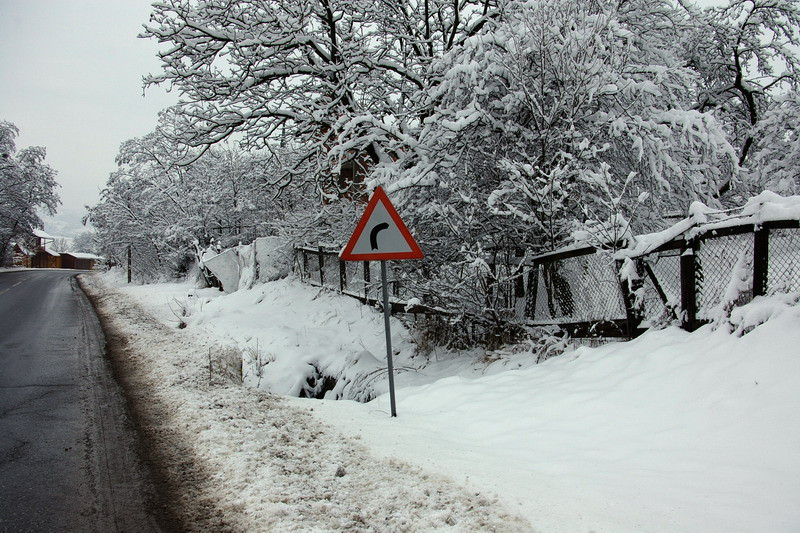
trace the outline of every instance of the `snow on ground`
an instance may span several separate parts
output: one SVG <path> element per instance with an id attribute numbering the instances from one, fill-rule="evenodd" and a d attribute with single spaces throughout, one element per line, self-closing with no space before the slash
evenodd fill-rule
<path id="1" fill-rule="evenodd" d="M 151 413 L 145 416 L 145 433 L 156 436 L 156 447 L 172 446 L 177 452 L 165 452 L 170 462 L 167 474 L 178 480 L 201 478 L 201 485 L 181 491 L 182 515 L 193 515 L 190 530 L 296 532 L 408 532 L 535 531 L 525 520 L 508 512 L 495 496 L 463 488 L 444 477 L 400 461 L 374 457 L 358 438 L 351 437 L 313 416 L 313 405 L 296 406 L 281 397 L 210 378 L 207 365 L 208 353 L 218 351 L 217 345 L 190 332 L 166 324 L 177 285 L 157 285 L 118 291 L 103 284 L 99 275 L 82 276 L 82 285 L 94 296 L 102 313 L 110 318 L 114 334 L 124 334 L 123 368 L 135 375 L 136 386 L 147 390 L 135 392 Z M 152 310 L 161 308 L 154 319 L 131 299 L 132 293 Z M 186 478 L 187 467 L 203 474 Z"/>
<path id="2" fill-rule="evenodd" d="M 676 328 L 648 333 L 633 341 L 594 348 L 582 347 L 538 365 L 520 364 L 525 354 L 487 366 L 470 357 L 456 358 L 445 352 L 425 367 L 413 357 L 413 337 L 397 323 L 392 326 L 401 367 L 407 369 L 397 376 L 398 418 L 390 418 L 387 394 L 365 404 L 347 401 L 284 399 L 280 408 L 312 415 L 319 423 L 335 427 L 346 443 L 356 442 L 392 465 L 412 464 L 430 475 L 455 481 L 473 492 L 496 494 L 505 509 L 530 521 L 530 527 L 503 515 L 502 526 L 514 531 L 573 532 L 708 532 L 800 532 L 800 317 L 799 295 L 760 299 L 734 312 L 730 327 L 705 327 L 691 335 Z M 365 350 L 382 359 L 382 315 L 347 298 L 306 286 L 291 278 L 228 295 L 183 284 L 115 287 L 117 292 L 136 301 L 189 342 L 221 342 L 246 350 L 257 338 L 259 349 L 285 361 L 278 368 L 282 379 L 295 380 L 290 360 L 342 359 Z M 174 329 L 179 320 L 169 309 L 188 300 L 185 330 Z M 486 527 L 461 521 L 456 530 L 481 531 Z M 216 430 L 225 435 L 239 430 L 223 424 Z M 260 450 L 251 450 L 247 461 L 258 463 Z M 401 490 L 409 481 L 384 479 Z M 383 378 L 376 378 L 375 391 L 384 391 Z M 254 483 L 271 483 L 266 476 L 253 478 Z M 407 530 L 427 531 L 431 528 L 410 526 Z M 223 409 L 237 409 L 229 401 Z"/>

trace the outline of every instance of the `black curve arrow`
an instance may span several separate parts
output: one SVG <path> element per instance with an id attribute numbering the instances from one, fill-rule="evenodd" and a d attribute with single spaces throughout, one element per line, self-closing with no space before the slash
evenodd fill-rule
<path id="1" fill-rule="evenodd" d="M 389 228 L 389 224 L 385 222 L 377 224 L 375 227 L 373 227 L 370 233 L 370 241 L 371 249 L 374 250 L 378 249 L 377 238 L 379 232 Z"/>

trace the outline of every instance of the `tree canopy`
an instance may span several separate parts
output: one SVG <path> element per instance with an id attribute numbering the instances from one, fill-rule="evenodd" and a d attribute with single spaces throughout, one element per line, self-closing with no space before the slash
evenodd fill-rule
<path id="1" fill-rule="evenodd" d="M 168 46 L 160 55 L 163 72 L 146 78 L 146 84 L 166 84 L 178 90 L 182 98 L 178 138 L 191 146 L 206 146 L 242 133 L 246 146 L 269 149 L 290 144 L 296 157 L 283 160 L 274 184 L 279 185 L 296 176 L 317 181 L 321 194 L 335 199 L 354 184 L 331 181 L 329 176 L 339 174 L 343 164 L 354 163 L 362 175 L 379 162 L 393 160 L 399 155 L 392 150 L 392 136 L 403 136 L 428 110 L 424 96 L 431 83 L 431 64 L 437 58 L 483 28 L 487 21 L 499 14 L 501 0 L 479 0 L 410 2 L 393 0 L 309 0 L 281 2 L 212 0 L 208 1 L 173 0 L 157 3 L 144 34 Z"/>
<path id="2" fill-rule="evenodd" d="M 798 121 L 798 0 L 730 0 L 724 7 L 700 8 L 687 0 L 347 0 L 166 0 L 156 3 L 142 36 L 161 42 L 161 71 L 145 77 L 145 85 L 163 84 L 180 93 L 179 104 L 164 115 L 157 132 L 123 144 L 118 167 L 91 218 L 108 242 L 122 234 L 145 239 L 153 250 L 186 250 L 214 227 L 255 227 L 300 241 L 337 242 L 345 238 L 358 203 L 373 186 L 383 184 L 422 243 L 434 251 L 422 268 L 472 264 L 489 253 L 535 253 L 585 238 L 613 241 L 630 233 L 657 229 L 669 213 L 682 212 L 695 200 L 723 209 L 763 189 L 796 193 L 799 185 L 795 125 Z M 245 235 L 233 230 L 227 238 Z"/>
<path id="3" fill-rule="evenodd" d="M 45 163 L 46 149 L 41 147 L 29 147 L 17 150 L 15 141 L 19 131 L 14 125 L 6 121 L 0 121 L 0 261 L 6 262 L 11 243 L 16 240 L 27 242 L 32 238 L 32 232 L 43 224 L 38 214 L 39 209 L 53 215 L 60 201 L 56 191 L 57 184 L 55 180 L 56 171 Z"/>

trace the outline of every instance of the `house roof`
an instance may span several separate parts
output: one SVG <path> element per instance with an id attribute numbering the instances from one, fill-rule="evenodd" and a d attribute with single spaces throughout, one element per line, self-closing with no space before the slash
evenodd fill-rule
<path id="1" fill-rule="evenodd" d="M 66 256 L 70 256 L 79 259 L 86 259 L 99 260 L 103 259 L 102 257 L 94 254 L 89 253 L 71 252 L 65 252 L 60 255 Z"/>
<path id="2" fill-rule="evenodd" d="M 34 236 L 45 239 L 55 239 L 55 238 L 44 231 L 39 229 L 34 229 L 33 232 Z"/>
<path id="3" fill-rule="evenodd" d="M 25 254 L 26 255 L 31 256 L 35 255 L 35 253 L 26 247 L 23 243 L 19 242 L 15 242 L 11 244 L 17 247 L 21 253 Z"/>

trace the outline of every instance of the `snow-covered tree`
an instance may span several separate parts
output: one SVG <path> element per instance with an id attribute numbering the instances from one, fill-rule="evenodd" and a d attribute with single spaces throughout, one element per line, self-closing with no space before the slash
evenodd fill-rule
<path id="1" fill-rule="evenodd" d="M 747 166 L 750 186 L 769 190 L 786 195 L 800 194 L 800 95 L 796 90 L 791 92 L 775 97 L 769 108 L 765 110 L 753 131 L 754 142 L 750 159 Z"/>
<path id="2" fill-rule="evenodd" d="M 169 0 L 157 3 L 143 35 L 168 45 L 160 54 L 163 72 L 146 78 L 146 84 L 166 84 L 180 91 L 180 140 L 193 147 L 208 146 L 239 134 L 248 147 L 271 149 L 290 146 L 293 158 L 281 158 L 282 167 L 272 186 L 281 187 L 296 177 L 315 180 L 321 195 L 329 200 L 360 195 L 360 181 L 375 164 L 397 158 L 391 147 L 396 139 L 404 137 L 407 127 L 429 112 L 423 95 L 431 83 L 427 76 L 432 60 L 482 29 L 502 9 L 501 0 L 463 0 L 456 2 L 441 0 L 289 0 L 277 3 L 260 0 Z"/>
<path id="3" fill-rule="evenodd" d="M 66 252 L 70 251 L 71 247 L 71 240 L 67 238 L 61 237 L 57 237 L 53 239 L 52 243 L 48 244 L 48 249 L 55 252 L 59 253 Z"/>
<path id="4" fill-rule="evenodd" d="M 688 65 L 702 77 L 702 88 L 696 109 L 713 112 L 720 122 L 724 123 L 732 143 L 737 147 L 739 165 L 748 168 L 750 177 L 760 177 L 760 170 L 748 161 L 755 143 L 765 146 L 758 138 L 770 135 L 770 124 L 759 124 L 773 106 L 773 98 L 790 91 L 796 91 L 800 72 L 800 57 L 797 52 L 800 45 L 800 4 L 795 0 L 729 0 L 728 5 L 701 10 L 688 3 L 684 4 L 692 29 L 683 41 L 681 53 Z M 760 183 L 749 182 L 744 184 L 745 195 L 764 189 Z M 724 195 L 737 185 L 731 175 L 731 179 L 723 183 L 718 195 Z M 778 104 L 778 112 L 785 114 L 787 106 Z M 732 198 L 736 202 L 742 202 L 743 198 Z"/>
<path id="5" fill-rule="evenodd" d="M 276 235 L 282 233 L 285 220 L 291 221 L 293 209 L 303 210 L 295 189 L 289 186 L 279 198 L 275 198 L 269 184 L 277 172 L 271 152 L 245 152 L 227 144 L 220 144 L 205 152 L 175 141 L 176 112 L 172 109 L 162 112 L 157 130 L 143 137 L 124 141 L 117 157 L 118 168 L 111 175 L 97 205 L 91 208 L 87 218 L 96 230 L 101 253 L 118 262 L 127 260 L 127 248 L 131 245 L 137 270 L 146 278 L 184 273 L 195 257 L 197 251 L 213 243 L 217 246 L 226 247 L 264 235 Z"/>
<path id="6" fill-rule="evenodd" d="M 0 264 L 5 264 L 11 241 L 18 239 L 25 241 L 30 239 L 35 228 L 43 226 L 38 214 L 39 209 L 52 215 L 61 202 L 55 190 L 58 185 L 55 180 L 56 171 L 45 163 L 46 149 L 41 147 L 28 147 L 17 151 L 15 141 L 19 130 L 11 123 L 0 120 Z"/>
<path id="7" fill-rule="evenodd" d="M 509 219 L 502 225 L 504 235 L 518 234 L 519 245 L 553 247 L 565 241 L 574 220 L 631 219 L 639 202 L 648 203 L 637 215 L 639 228 L 655 224 L 664 211 L 683 208 L 692 199 L 710 200 L 736 169 L 736 154 L 713 115 L 692 109 L 699 79 L 670 51 L 668 36 L 632 30 L 616 8 L 605 2 L 588 3 L 569 0 L 551 0 L 521 3 L 490 33 L 472 38 L 445 58 L 445 74 L 433 97 L 439 102 L 435 114 L 425 123 L 401 184 L 409 181 L 454 190 L 447 202 L 485 205 L 493 215 Z M 653 8 L 666 9 L 665 4 L 649 3 Z"/>
<path id="8" fill-rule="evenodd" d="M 76 235 L 72 241 L 69 251 L 73 252 L 98 254 L 99 250 L 96 231 L 92 230 L 86 230 Z"/>
<path id="9" fill-rule="evenodd" d="M 437 80 L 427 95 L 432 110 L 403 141 L 399 159 L 378 165 L 374 177 L 399 198 L 400 208 L 428 255 L 425 263 L 405 265 L 413 292 L 428 295 L 437 304 L 483 316 L 499 327 L 507 318 L 500 295 L 520 283 L 522 257 L 561 246 L 573 235 L 597 244 L 611 242 L 662 224 L 664 213 L 684 209 L 693 199 L 714 203 L 717 192 L 737 169 L 737 153 L 714 114 L 696 109 L 701 80 L 676 52 L 686 25 L 682 12 L 668 2 L 582 2 L 575 0 L 539 0 L 508 5 L 503 17 L 488 22 L 481 33 L 466 39 L 430 66 Z"/>

